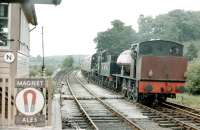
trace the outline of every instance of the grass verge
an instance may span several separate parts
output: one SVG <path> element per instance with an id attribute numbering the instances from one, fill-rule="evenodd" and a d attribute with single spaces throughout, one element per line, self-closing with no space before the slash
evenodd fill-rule
<path id="1" fill-rule="evenodd" d="M 200 95 L 196 96 L 197 95 L 191 95 L 186 93 L 184 94 L 178 94 L 177 93 L 176 98 L 172 99 L 173 98 L 168 98 L 168 101 L 170 101 L 181 104 L 195 108 L 200 110 Z"/>

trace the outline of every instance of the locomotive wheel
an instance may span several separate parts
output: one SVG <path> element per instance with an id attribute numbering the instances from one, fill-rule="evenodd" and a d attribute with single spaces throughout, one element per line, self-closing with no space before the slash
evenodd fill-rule
<path id="1" fill-rule="evenodd" d="M 110 81 L 108 81 L 108 88 L 111 88 L 112 84 L 112 82 Z"/>
<path id="2" fill-rule="evenodd" d="M 139 101 L 139 97 L 138 90 L 136 87 L 137 86 L 134 86 L 133 91 L 133 101 L 138 102 Z"/>
<path id="3" fill-rule="evenodd" d="M 128 93 L 127 95 L 127 89 L 126 80 L 124 78 L 122 85 L 122 93 L 124 97 L 127 97 Z"/>
<path id="4" fill-rule="evenodd" d="M 132 100 L 133 98 L 133 92 L 132 91 L 128 91 L 127 94 L 128 100 Z"/>
<path id="5" fill-rule="evenodd" d="M 125 97 L 127 97 L 127 90 L 125 89 L 122 90 L 122 95 Z"/>

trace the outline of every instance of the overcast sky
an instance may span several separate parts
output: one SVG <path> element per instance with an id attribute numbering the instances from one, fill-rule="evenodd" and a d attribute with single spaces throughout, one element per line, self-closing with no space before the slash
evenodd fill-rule
<path id="1" fill-rule="evenodd" d="M 131 25 L 137 31 L 137 20 L 140 14 L 147 15 L 155 16 L 159 14 L 167 13 L 169 11 L 176 9 L 193 10 L 195 11 L 200 10 L 200 0 L 62 0 L 62 4 L 58 6 L 46 5 L 36 5 L 36 13 L 39 24 L 35 30 L 31 32 L 31 55 L 34 56 L 41 55 L 41 26 L 44 26 L 45 54 L 47 56 L 58 55 L 81 54 L 91 54 L 95 52 L 95 48 L 96 44 L 92 41 L 96 36 L 97 32 L 103 31 L 111 27 L 110 22 L 116 19 L 123 21 L 127 25 Z"/>

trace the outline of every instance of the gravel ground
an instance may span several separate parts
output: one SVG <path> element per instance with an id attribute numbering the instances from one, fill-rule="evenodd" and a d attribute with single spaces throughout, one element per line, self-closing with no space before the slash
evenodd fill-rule
<path id="1" fill-rule="evenodd" d="M 15 127 L 17 126 L 13 127 L 0 128 L 0 130 L 53 130 L 53 128 L 51 127 L 47 127 L 33 128 L 29 127 L 29 128 L 25 126 L 23 127 Z"/>
<path id="2" fill-rule="evenodd" d="M 121 113 L 133 121 L 138 124 L 142 127 L 147 130 L 172 130 L 168 128 L 161 128 L 158 124 L 151 120 L 146 116 L 143 116 L 142 111 L 141 109 L 137 107 L 134 103 L 129 102 L 124 99 L 106 99 L 105 101 L 108 103 Z"/>
<path id="3" fill-rule="evenodd" d="M 115 94 L 112 92 L 97 86 L 93 84 L 87 84 L 87 87 L 92 91 L 98 96 L 100 97 L 111 98 L 122 98 L 124 97 L 119 94 L 116 94 L 115 92 Z"/>

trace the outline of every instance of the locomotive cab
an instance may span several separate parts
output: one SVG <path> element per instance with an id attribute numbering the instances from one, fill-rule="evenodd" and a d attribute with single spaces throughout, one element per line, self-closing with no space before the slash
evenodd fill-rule
<path id="1" fill-rule="evenodd" d="M 183 57 L 183 45 L 180 44 L 175 42 L 170 41 L 158 40 L 154 40 L 152 41 L 148 41 L 140 43 L 137 52 L 138 52 L 136 72 L 136 77 L 138 80 L 138 84 L 137 88 L 141 98 L 144 100 L 143 98 L 149 98 L 153 100 L 166 100 L 167 97 L 175 97 L 176 92 L 177 93 L 181 93 L 184 91 L 185 79 L 185 75 L 184 77 L 187 67 L 187 61 L 185 57 Z"/>

